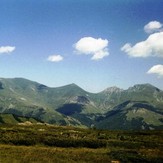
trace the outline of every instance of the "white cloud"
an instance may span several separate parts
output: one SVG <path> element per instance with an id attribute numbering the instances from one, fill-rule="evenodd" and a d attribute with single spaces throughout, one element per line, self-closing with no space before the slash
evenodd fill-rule
<path id="1" fill-rule="evenodd" d="M 0 54 L 6 53 L 10 53 L 14 51 L 15 49 L 15 47 L 11 46 L 1 46 L 0 49 Z"/>
<path id="2" fill-rule="evenodd" d="M 76 42 L 74 46 L 77 52 L 77 53 L 82 54 L 88 55 L 92 55 L 91 59 L 94 60 L 99 60 L 109 55 L 108 48 L 108 40 L 104 39 L 106 40 L 100 38 L 96 39 L 91 37 L 83 37 L 85 38 L 81 38 L 77 43 Z"/>
<path id="3" fill-rule="evenodd" d="M 48 57 L 47 60 L 51 62 L 59 62 L 63 60 L 63 57 L 60 55 L 52 55 Z"/>
<path id="4" fill-rule="evenodd" d="M 163 24 L 159 23 L 161 22 L 156 21 L 152 21 L 150 22 L 146 25 L 144 27 L 144 31 L 147 33 L 151 33 L 160 31 L 163 26 Z"/>
<path id="5" fill-rule="evenodd" d="M 144 41 L 139 42 L 137 43 L 133 46 L 129 43 L 125 44 L 121 49 L 121 51 L 123 51 L 127 53 L 130 57 L 148 57 L 152 56 L 159 57 L 163 57 L 163 32 L 159 32 L 152 34 Z"/>
<path id="6" fill-rule="evenodd" d="M 163 65 L 157 65 L 153 66 L 153 67 L 149 69 L 147 73 L 150 74 L 156 74 L 160 77 L 163 76 Z"/>

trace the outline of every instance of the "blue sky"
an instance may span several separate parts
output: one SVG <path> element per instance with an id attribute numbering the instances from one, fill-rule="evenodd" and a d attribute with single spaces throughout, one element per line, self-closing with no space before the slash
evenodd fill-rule
<path id="1" fill-rule="evenodd" d="M 0 76 L 5 78 L 22 77 L 42 83 L 52 87 L 57 87 L 72 83 L 75 83 L 84 89 L 91 92 L 98 92 L 110 86 L 117 86 L 125 89 L 135 84 L 150 83 L 163 90 L 163 0 L 38 0 L 0 0 Z"/>

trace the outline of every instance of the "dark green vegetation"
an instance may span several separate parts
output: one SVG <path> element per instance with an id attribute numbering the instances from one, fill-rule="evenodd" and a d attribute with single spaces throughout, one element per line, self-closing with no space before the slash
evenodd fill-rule
<path id="1" fill-rule="evenodd" d="M 11 114 L 0 114 L 0 124 L 15 124 L 28 122 L 29 123 L 38 123 L 41 122 L 33 118 L 29 117 L 23 117 Z"/>
<path id="2" fill-rule="evenodd" d="M 85 91 L 76 85 L 72 84 L 66 86 L 55 88 L 51 88 L 39 83 L 20 78 L 8 79 L 0 78 L 0 113 L 5 114 L 5 113 L 28 118 L 33 118 L 47 123 L 61 125 L 67 125 L 85 127 L 93 127 L 101 129 L 136 130 L 150 130 L 157 129 L 155 130 L 163 129 L 163 91 L 149 84 L 136 85 L 126 90 L 124 90 L 114 87 L 109 88 L 99 93 L 90 93 Z M 0 121 L 1 124 L 4 121 Z"/>
<path id="3" fill-rule="evenodd" d="M 45 124 L 40 124 L 22 123 L 18 125 L 0 125 L 0 162 L 4 163 L 9 162 L 105 162 L 118 161 L 126 163 L 127 162 L 158 163 L 162 163 L 163 159 L 163 131 L 116 131 L 88 129 L 70 127 L 66 127 L 56 126 Z"/>

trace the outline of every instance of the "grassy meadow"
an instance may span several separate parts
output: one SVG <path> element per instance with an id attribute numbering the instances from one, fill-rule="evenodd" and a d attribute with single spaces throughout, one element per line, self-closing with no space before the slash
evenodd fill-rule
<path id="1" fill-rule="evenodd" d="M 152 163 L 154 162 L 159 163 L 163 163 L 163 131 L 113 131 L 90 129 L 86 129 L 70 127 L 65 127 L 43 124 L 39 124 L 24 123 L 17 125 L 0 125 L 0 162 L 5 163 L 17 163 L 40 162 L 95 162 L 134 162 Z"/>

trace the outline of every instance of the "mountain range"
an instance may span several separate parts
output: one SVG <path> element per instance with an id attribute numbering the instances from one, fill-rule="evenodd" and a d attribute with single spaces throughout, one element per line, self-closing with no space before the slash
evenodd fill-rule
<path id="1" fill-rule="evenodd" d="M 131 130 L 144 130 L 163 129 L 163 91 L 154 86 L 150 84 L 139 84 L 124 90 L 116 87 L 112 87 L 108 88 L 101 92 L 97 93 L 91 93 L 84 90 L 75 84 L 66 85 L 61 87 L 53 88 L 47 86 L 36 82 L 21 78 L 14 78 L 10 79 L 4 78 L 0 78 L 0 111 L 1 115 L 8 115 L 14 115 L 14 117 L 23 117 L 36 119 L 39 121 L 48 123 L 52 124 L 63 125 L 70 125 L 82 127 L 90 127 L 102 129 Z M 1 116 L 0 119 L 0 123 L 4 122 Z"/>

